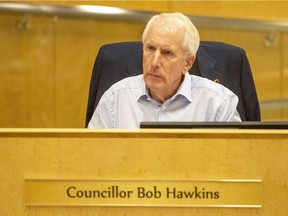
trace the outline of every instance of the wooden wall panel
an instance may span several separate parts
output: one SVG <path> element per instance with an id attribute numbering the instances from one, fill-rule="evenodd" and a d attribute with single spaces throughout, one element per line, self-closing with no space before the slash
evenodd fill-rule
<path id="1" fill-rule="evenodd" d="M 213 1 L 208 1 L 204 0 L 196 1 L 177 1 L 168 1 L 168 11 L 174 12 L 179 11 L 183 13 L 194 15 L 224 17 L 240 18 L 255 19 L 282 19 L 288 17 L 287 11 L 288 7 L 288 1 L 225 1 L 219 1 L 221 0 Z M 152 4 L 150 10 L 154 10 Z M 142 9 L 141 8 L 136 9 Z"/>
<path id="2" fill-rule="evenodd" d="M 0 82 L 0 96 L 1 116 L 0 127 L 53 127 L 54 107 L 53 97 L 54 93 L 53 87 L 54 67 L 53 62 L 54 58 L 53 33 L 53 20 L 40 17 L 1 15 L 0 20 L 1 31 L 0 32 L 0 73 L 1 77 Z"/>

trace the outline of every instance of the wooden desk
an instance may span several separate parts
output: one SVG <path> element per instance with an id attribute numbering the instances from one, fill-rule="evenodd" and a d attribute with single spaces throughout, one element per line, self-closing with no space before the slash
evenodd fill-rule
<path id="1" fill-rule="evenodd" d="M 191 130 L 102 130 L 72 129 L 0 129 L 0 172 L 1 194 L 0 199 L 1 215 L 86 215 L 135 215 L 139 216 L 144 215 L 210 215 L 214 216 L 223 215 L 235 216 L 242 215 L 249 216 L 254 215 L 269 216 L 273 215 L 286 216 L 288 212 L 288 130 L 208 130 L 195 129 Z M 198 208 L 192 207 L 182 208 L 158 207 L 25 207 L 23 203 L 23 195 L 24 179 L 87 179 L 170 180 L 221 179 L 263 179 L 263 208 Z"/>

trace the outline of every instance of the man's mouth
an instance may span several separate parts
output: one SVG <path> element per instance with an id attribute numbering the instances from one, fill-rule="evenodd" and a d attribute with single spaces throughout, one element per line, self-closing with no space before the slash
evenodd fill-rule
<path id="1" fill-rule="evenodd" d="M 149 75 L 156 78 L 162 78 L 162 76 L 152 73 L 148 73 L 148 75 Z"/>

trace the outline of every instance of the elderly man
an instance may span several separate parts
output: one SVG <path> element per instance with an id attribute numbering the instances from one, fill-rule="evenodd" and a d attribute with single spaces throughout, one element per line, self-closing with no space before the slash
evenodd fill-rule
<path id="1" fill-rule="evenodd" d="M 130 77 L 119 81 L 104 93 L 89 123 L 88 128 L 138 128 L 141 121 L 241 121 L 238 113 L 236 109 L 238 101 L 237 96 L 232 92 L 223 86 L 204 78 L 187 74 L 188 70 L 192 67 L 200 41 L 198 31 L 188 17 L 180 13 L 164 13 L 152 17 L 148 23 L 143 33 L 142 39 L 143 43 L 143 74 L 138 76 Z"/>

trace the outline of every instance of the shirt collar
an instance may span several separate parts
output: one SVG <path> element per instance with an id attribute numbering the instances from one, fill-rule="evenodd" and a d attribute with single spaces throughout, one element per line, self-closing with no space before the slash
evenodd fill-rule
<path id="1" fill-rule="evenodd" d="M 175 99 L 178 95 L 182 95 L 183 96 L 190 102 L 192 101 L 191 96 L 191 81 L 190 74 L 187 72 L 184 76 L 184 78 L 178 89 L 176 93 L 172 98 Z"/>
<path id="2" fill-rule="evenodd" d="M 144 100 L 148 100 L 150 101 L 151 99 L 149 95 L 148 87 L 147 87 L 145 83 L 143 74 L 142 73 L 142 77 L 140 85 L 140 90 L 139 94 L 138 101 Z"/>

